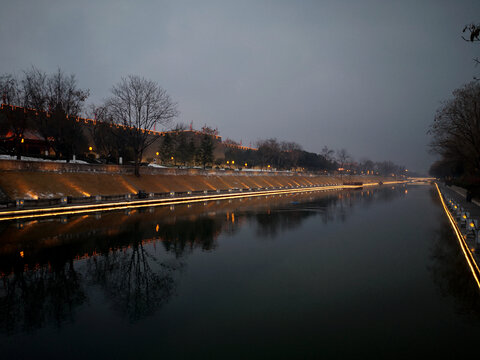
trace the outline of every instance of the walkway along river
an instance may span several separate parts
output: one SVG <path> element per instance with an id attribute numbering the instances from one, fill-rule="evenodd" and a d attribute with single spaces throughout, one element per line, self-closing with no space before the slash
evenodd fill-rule
<path id="1" fill-rule="evenodd" d="M 304 192 L 129 209 L 0 222 L 0 347 L 3 359 L 48 357 L 52 359 L 117 358 L 331 358 L 404 358 L 408 356 L 462 356 L 474 347 L 480 333 L 479 292 L 446 216 L 435 186 L 391 184 L 354 190 Z"/>

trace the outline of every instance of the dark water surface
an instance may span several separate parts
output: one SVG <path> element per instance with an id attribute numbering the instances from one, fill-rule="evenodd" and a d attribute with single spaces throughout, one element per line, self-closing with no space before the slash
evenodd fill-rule
<path id="1" fill-rule="evenodd" d="M 93 215 L 24 223 L 0 223 L 0 358 L 98 359 L 159 358 L 402 358 L 423 355 L 442 355 L 453 358 L 468 351 L 476 352 L 480 338 L 480 304 L 478 292 L 440 206 L 434 188 L 427 186 L 398 186 L 348 192 L 336 192 L 205 203 L 195 205 Z"/>

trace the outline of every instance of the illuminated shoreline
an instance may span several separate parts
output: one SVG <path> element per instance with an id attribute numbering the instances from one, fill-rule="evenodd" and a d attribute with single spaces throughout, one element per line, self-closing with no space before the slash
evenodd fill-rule
<path id="1" fill-rule="evenodd" d="M 226 200 L 230 199 L 254 197 L 274 195 L 302 193 L 339 190 L 356 189 L 369 186 L 376 186 L 380 183 L 368 183 L 361 186 L 353 185 L 312 186 L 308 187 L 267 190 L 258 191 L 246 190 L 237 193 L 215 194 L 196 196 L 187 196 L 175 198 L 149 199 L 93 204 L 62 206 L 27 209 L 20 209 L 0 212 L 0 221 L 17 220 L 36 218 L 51 217 L 67 215 L 93 213 L 118 210 L 142 208 L 146 207 L 167 206 L 200 202 Z M 383 183 L 383 185 L 408 183 L 407 181 L 392 181 Z"/>
<path id="2" fill-rule="evenodd" d="M 444 210 L 447 216 L 461 248 L 463 253 L 471 272 L 474 279 L 480 291 L 480 270 L 471 251 L 470 250 L 460 229 L 458 225 L 453 216 L 448 209 L 443 198 L 443 196 L 439 188 L 437 183 L 435 183 L 436 188 Z"/>

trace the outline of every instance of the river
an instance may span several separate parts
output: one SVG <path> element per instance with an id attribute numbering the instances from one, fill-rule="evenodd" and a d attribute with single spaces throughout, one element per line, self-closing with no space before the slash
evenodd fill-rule
<path id="1" fill-rule="evenodd" d="M 480 333 L 480 297 L 432 186 L 400 185 L 349 191 L 337 191 L 214 202 L 50 219 L 40 221 L 0 223 L 0 355 L 1 359 L 30 358 L 66 359 L 213 358 L 403 358 L 422 354 L 455 356 L 476 348 Z"/>

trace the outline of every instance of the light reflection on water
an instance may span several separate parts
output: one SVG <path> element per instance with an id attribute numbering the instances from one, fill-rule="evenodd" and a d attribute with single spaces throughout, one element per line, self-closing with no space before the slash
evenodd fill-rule
<path id="1" fill-rule="evenodd" d="M 399 186 L 364 190 L 248 199 L 142 210 L 128 213 L 120 212 L 23 223 L 0 224 L 0 342 L 5 354 L 31 356 L 39 353 L 55 358 L 158 356 L 215 357 L 252 357 L 372 354 L 405 354 L 441 342 L 440 348 L 454 349 L 455 342 L 447 343 L 446 339 L 458 341 L 476 333 L 479 310 L 478 295 L 432 190 L 428 187 L 407 188 Z M 47 345 L 53 330 L 56 340 L 54 347 Z"/>

